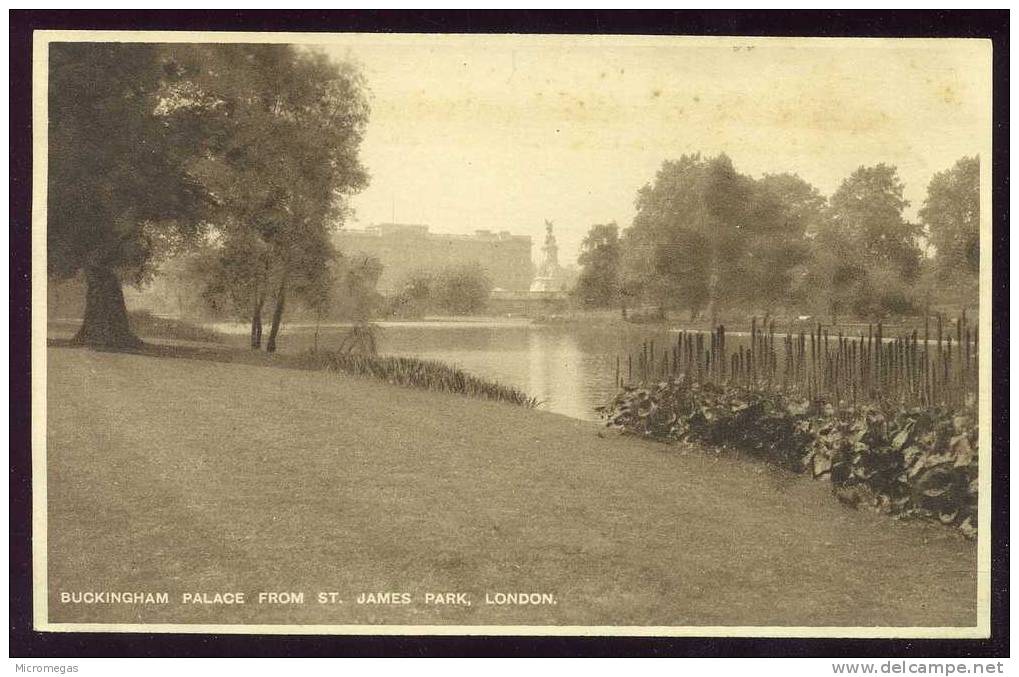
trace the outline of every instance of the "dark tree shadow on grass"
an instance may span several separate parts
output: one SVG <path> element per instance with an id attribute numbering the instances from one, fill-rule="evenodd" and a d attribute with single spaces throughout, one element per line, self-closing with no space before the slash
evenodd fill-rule
<path id="1" fill-rule="evenodd" d="M 70 339 L 62 339 L 49 338 L 46 347 L 80 349 L 100 353 L 127 354 L 159 358 L 192 359 L 229 363 L 237 363 L 268 366 L 281 366 L 296 367 L 288 357 L 279 353 L 271 355 L 254 351 L 217 345 L 189 345 L 156 343 L 143 341 L 132 347 L 116 349 L 87 347 Z"/>

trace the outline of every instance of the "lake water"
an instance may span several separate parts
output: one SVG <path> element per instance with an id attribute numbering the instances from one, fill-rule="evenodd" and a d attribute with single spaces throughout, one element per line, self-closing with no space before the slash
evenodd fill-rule
<path id="1" fill-rule="evenodd" d="M 621 377 L 627 378 L 627 355 L 634 355 L 634 370 L 644 342 L 654 342 L 659 365 L 663 351 L 675 345 L 680 329 L 661 325 L 622 324 L 590 325 L 576 323 L 536 324 L 526 320 L 446 320 L 378 323 L 379 353 L 387 355 L 410 356 L 444 362 L 503 384 L 515 386 L 539 400 L 542 408 L 576 418 L 598 420 L 595 408 L 608 402 L 615 393 L 616 358 L 620 357 Z M 287 352 L 305 350 L 314 346 L 315 325 L 293 323 L 285 326 L 280 342 L 280 351 Z M 319 328 L 318 346 L 323 350 L 338 348 L 349 329 L 349 325 L 328 325 Z M 731 356 L 742 347 L 749 346 L 749 326 L 729 328 L 726 333 L 726 353 Z M 780 373 L 784 362 L 782 341 L 786 333 L 775 332 L 776 358 Z M 244 324 L 212 325 L 216 330 L 242 335 L 249 330 Z M 811 325 L 789 327 L 795 331 L 811 331 Z M 848 334 L 854 336 L 866 329 L 857 327 Z M 887 342 L 894 334 L 890 331 L 885 337 Z M 704 333 L 705 348 L 710 336 Z M 832 349 L 838 341 L 832 336 Z"/>
<path id="2" fill-rule="evenodd" d="M 633 355 L 634 379 L 638 380 L 638 359 L 644 343 L 654 342 L 658 365 L 664 352 L 676 343 L 680 329 L 675 327 L 635 324 L 587 325 L 576 323 L 536 324 L 526 320 L 446 320 L 378 323 L 378 351 L 385 355 L 408 356 L 440 361 L 503 384 L 515 386 L 541 402 L 541 408 L 579 419 L 599 420 L 595 408 L 608 402 L 615 393 L 616 359 L 620 358 L 621 378 L 627 380 L 627 355 Z M 279 344 L 281 353 L 311 349 L 315 341 L 315 325 L 293 323 L 285 326 Z M 337 349 L 350 329 L 349 325 L 322 325 L 318 331 L 318 347 L 322 350 Z M 742 347 L 750 346 L 747 327 L 726 330 L 726 353 L 731 356 Z M 209 327 L 228 334 L 246 335 L 249 327 L 238 324 L 214 324 Z M 776 357 L 779 374 L 784 363 L 782 341 L 786 333 L 775 332 Z M 810 325 L 795 326 L 794 331 L 810 330 Z M 703 337 L 706 349 L 709 337 L 705 331 Z"/>
<path id="3" fill-rule="evenodd" d="M 644 339 L 654 339 L 666 345 L 667 332 L 653 327 L 582 327 L 575 325 L 546 325 L 520 321 L 418 321 L 418 322 L 379 322 L 379 353 L 419 357 L 456 365 L 471 373 L 519 388 L 540 400 L 542 408 L 576 418 L 597 420 L 595 407 L 604 404 L 614 393 L 616 355 L 623 355 L 624 371 L 626 351 L 635 351 Z M 286 327 L 280 342 L 280 350 L 288 352 L 310 348 L 314 341 L 314 326 L 293 324 Z M 319 331 L 319 348 L 325 350 L 338 347 L 349 326 L 322 326 Z M 245 327 L 216 325 L 215 329 L 245 332 Z"/>

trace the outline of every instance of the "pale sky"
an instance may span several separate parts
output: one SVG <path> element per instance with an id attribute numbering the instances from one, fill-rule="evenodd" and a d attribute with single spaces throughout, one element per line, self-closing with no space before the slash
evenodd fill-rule
<path id="1" fill-rule="evenodd" d="M 632 222 L 636 190 L 651 180 L 662 161 L 697 151 L 707 154 L 728 153 L 739 171 L 753 175 L 793 171 L 828 195 L 859 165 L 883 162 L 897 165 L 915 216 L 933 173 L 950 167 L 959 157 L 986 151 L 990 127 L 990 48 L 988 42 L 948 40 L 853 41 L 837 40 L 483 36 L 339 36 L 325 50 L 331 55 L 361 62 L 371 91 L 372 114 L 361 156 L 372 177 L 370 187 L 352 201 L 357 215 L 346 227 L 360 228 L 395 217 L 398 222 L 429 224 L 434 232 L 469 233 L 476 229 L 505 230 L 534 237 L 536 259 L 546 218 L 554 221 L 564 263 L 573 263 L 581 240 L 591 224 L 615 221 L 623 228 Z"/>

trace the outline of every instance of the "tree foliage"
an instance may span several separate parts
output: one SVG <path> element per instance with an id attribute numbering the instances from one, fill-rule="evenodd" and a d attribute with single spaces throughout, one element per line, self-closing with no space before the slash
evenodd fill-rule
<path id="1" fill-rule="evenodd" d="M 120 347 L 137 343 L 127 326 L 120 281 L 139 282 L 151 274 L 162 255 L 204 247 L 200 268 L 209 278 L 208 294 L 251 316 L 253 343 L 261 340 L 261 309 L 267 298 L 275 302 L 268 349 L 274 348 L 288 294 L 313 307 L 327 303 L 330 263 L 335 256 L 329 233 L 347 214 L 347 199 L 368 182 L 357 155 L 369 114 L 363 80 L 355 67 L 330 61 L 325 55 L 290 45 L 161 45 L 62 43 L 51 46 L 50 95 L 50 173 L 48 241 L 51 275 L 65 278 L 84 270 L 89 290 L 80 340 L 93 345 Z"/>
<path id="2" fill-rule="evenodd" d="M 260 346 L 262 305 L 271 297 L 276 304 L 266 350 L 274 350 L 288 294 L 300 300 L 307 307 L 325 311 L 334 282 L 329 275 L 336 255 L 330 235 L 347 213 L 347 198 L 367 184 L 367 176 L 357 156 L 369 113 L 361 76 L 352 66 L 330 62 L 324 55 L 287 45 L 212 45 L 200 47 L 195 61 L 199 66 L 190 90 L 184 95 L 211 103 L 209 151 L 194 168 L 215 197 L 220 216 L 220 260 L 224 267 L 246 259 L 244 266 L 235 266 L 221 278 L 230 282 L 236 297 L 246 297 L 252 323 L 252 347 Z"/>
<path id="3" fill-rule="evenodd" d="M 400 282 L 390 304 L 389 313 L 399 317 L 420 317 L 430 312 L 440 312 L 455 315 L 469 315 L 478 313 L 485 308 L 493 285 L 484 270 L 478 264 L 468 263 L 435 270 L 419 270 L 406 275 Z"/>
<path id="4" fill-rule="evenodd" d="M 778 213 L 773 216 L 772 227 L 755 232 L 750 250 L 755 269 L 753 279 L 757 291 L 751 294 L 751 308 L 760 306 L 769 311 L 778 306 L 802 304 L 814 291 L 805 286 L 811 264 L 811 243 L 822 226 L 827 202 L 817 189 L 796 174 L 766 174 L 756 184 L 777 205 Z"/>
<path id="5" fill-rule="evenodd" d="M 202 150 L 200 117 L 193 106 L 163 107 L 169 91 L 181 83 L 188 73 L 169 50 L 157 45 L 126 43 L 55 43 L 50 46 L 48 157 L 47 244 L 48 273 L 61 280 L 83 272 L 88 286 L 84 321 L 76 340 L 96 347 L 125 347 L 138 343 L 128 327 L 120 280 L 139 282 L 152 274 L 154 264 L 166 253 L 186 247 L 198 239 L 207 220 L 207 191 L 188 168 Z"/>
<path id="6" fill-rule="evenodd" d="M 728 156 L 706 157 L 696 154 L 663 163 L 653 181 L 638 192 L 634 222 L 620 237 L 618 282 L 608 266 L 602 276 L 595 273 L 593 254 L 585 248 L 581 261 L 588 261 L 577 294 L 598 298 L 596 279 L 602 278 L 622 295 L 665 308 L 688 308 L 694 317 L 705 311 L 714 318 L 719 309 L 770 313 L 779 310 L 814 311 L 872 319 L 916 311 L 927 269 L 932 263 L 942 281 L 958 287 L 959 279 L 974 279 L 978 261 L 979 167 L 977 158 L 963 158 L 953 168 L 934 177 L 920 215 L 936 254 L 933 263 L 924 258 L 923 230 L 904 216 L 908 205 L 896 167 L 884 164 L 858 167 L 827 200 L 816 188 L 794 174 L 768 174 L 756 179 L 737 172 Z"/>
<path id="7" fill-rule="evenodd" d="M 686 307 L 695 315 L 706 309 L 713 317 L 721 304 L 737 307 L 770 306 L 788 297 L 794 282 L 794 269 L 805 261 L 807 253 L 805 236 L 817 206 L 817 192 L 794 176 L 782 175 L 757 181 L 736 171 L 730 159 L 725 154 L 712 158 L 690 155 L 663 164 L 654 181 L 638 193 L 634 223 L 624 236 L 624 259 L 625 277 L 658 298 L 659 304 Z"/>
<path id="8" fill-rule="evenodd" d="M 432 292 L 435 305 L 441 310 L 454 315 L 468 315 L 477 313 L 485 308 L 492 286 L 491 281 L 480 266 L 471 263 L 442 269 L 435 278 Z"/>
<path id="9" fill-rule="evenodd" d="M 592 226 L 582 243 L 578 260 L 581 270 L 574 292 L 582 304 L 588 307 L 610 307 L 619 303 L 621 292 L 621 246 L 618 226 L 615 222 L 607 224 L 599 224 Z"/>
<path id="10" fill-rule="evenodd" d="M 417 270 L 407 274 L 398 282 L 396 291 L 391 298 L 388 313 L 397 317 L 414 318 L 422 317 L 431 310 L 433 289 L 435 278 L 434 272 L 424 270 Z"/>
<path id="11" fill-rule="evenodd" d="M 829 201 L 829 226 L 847 240 L 854 249 L 854 257 L 870 265 L 890 268 L 907 280 L 915 279 L 919 272 L 921 255 L 918 239 L 920 234 L 919 226 L 905 220 L 903 213 L 909 203 L 903 197 L 904 186 L 898 176 L 896 168 L 885 164 L 859 168 L 840 185 Z"/>
<path id="12" fill-rule="evenodd" d="M 905 219 L 903 213 L 908 203 L 903 197 L 903 186 L 894 167 L 881 164 L 871 167 L 860 167 L 844 181 L 831 197 L 823 226 L 815 241 L 811 281 L 814 288 L 825 295 L 829 312 L 836 318 L 842 313 L 851 313 L 857 316 L 878 319 L 890 313 L 905 313 L 911 310 L 910 287 L 920 276 L 922 259 L 919 227 Z"/>
<path id="13" fill-rule="evenodd" d="M 980 169 L 978 156 L 961 158 L 952 168 L 935 174 L 928 186 L 926 199 L 919 213 L 920 220 L 926 228 L 929 240 L 935 251 L 934 262 L 937 274 L 943 280 L 956 280 L 960 278 L 975 278 L 979 271 Z"/>

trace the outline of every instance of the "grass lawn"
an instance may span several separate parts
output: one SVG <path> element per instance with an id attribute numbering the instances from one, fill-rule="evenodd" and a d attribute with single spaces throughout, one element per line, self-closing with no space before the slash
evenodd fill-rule
<path id="1" fill-rule="evenodd" d="M 670 447 L 619 436 L 594 424 L 515 406 L 417 390 L 339 374 L 49 347 L 48 446 L 50 621 L 58 622 L 313 623 L 656 625 L 974 625 L 976 620 L 976 545 L 937 525 L 906 523 L 841 506 L 824 483 L 688 447 Z M 92 590 L 166 591 L 171 605 L 61 605 L 60 592 Z M 526 607 L 485 605 L 484 594 L 503 591 L 552 593 L 557 604 Z M 181 605 L 182 592 L 246 592 L 246 605 Z M 358 605 L 356 595 L 372 591 L 409 592 L 416 600 L 408 606 Z M 470 592 L 471 607 L 430 606 L 419 603 L 425 592 Z M 258 591 L 303 591 L 304 605 L 258 605 Z M 317 604 L 317 592 L 337 592 L 342 604 Z"/>

